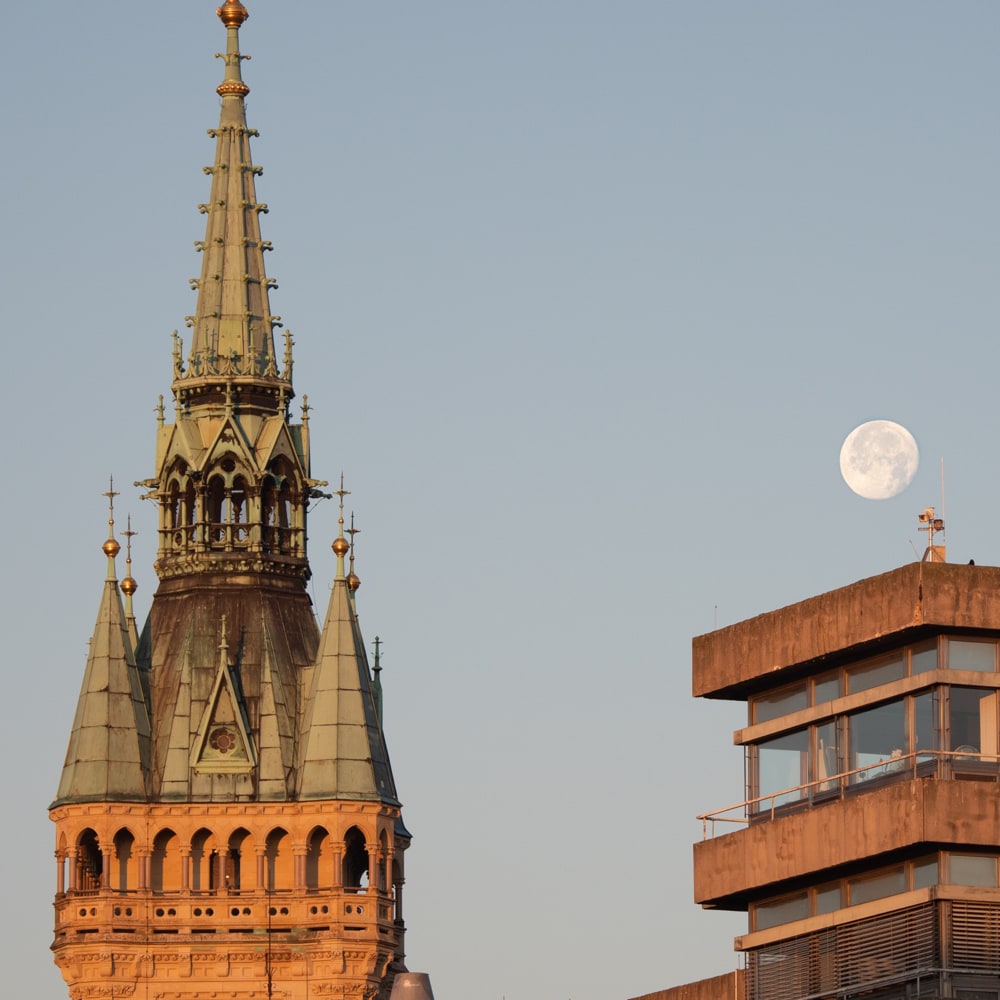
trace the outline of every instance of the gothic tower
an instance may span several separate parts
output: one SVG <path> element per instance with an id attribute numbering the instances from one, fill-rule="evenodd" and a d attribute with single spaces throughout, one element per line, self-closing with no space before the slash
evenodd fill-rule
<path id="1" fill-rule="evenodd" d="M 403 853 L 408 845 L 381 724 L 381 691 L 368 663 L 354 607 L 358 578 L 346 569 L 342 486 L 335 583 L 321 631 L 307 593 L 306 509 L 325 484 L 310 474 L 308 405 L 292 422 L 292 337 L 285 335 L 281 359 L 276 355 L 271 307 L 259 218 L 268 208 L 257 200 L 245 101 L 238 33 L 249 15 L 240 0 L 227 0 L 217 12 L 228 33 L 221 101 L 209 200 L 199 209 L 207 217 L 201 269 L 187 355 L 175 333 L 173 356 L 173 423 L 158 415 L 155 476 L 141 483 L 158 507 L 157 591 L 140 635 L 130 609 L 135 581 L 117 579 L 113 505 L 105 551 L 108 569 L 62 776 L 50 815 L 56 825 L 57 884 L 53 952 L 72 997 L 204 998 L 209 997 L 387 997 L 393 977 L 403 966 Z"/>

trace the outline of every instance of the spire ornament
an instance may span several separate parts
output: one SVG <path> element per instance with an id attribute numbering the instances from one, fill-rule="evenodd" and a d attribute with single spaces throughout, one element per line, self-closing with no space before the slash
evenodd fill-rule
<path id="1" fill-rule="evenodd" d="M 338 536 L 334 541 L 331 546 L 337 558 L 336 573 L 335 580 L 340 581 L 345 580 L 345 574 L 344 557 L 351 547 L 344 536 L 344 497 L 351 494 L 344 487 L 344 476 L 341 472 L 340 488 L 333 493 L 339 497 Z"/>
<path id="2" fill-rule="evenodd" d="M 127 517 L 127 528 L 123 534 L 126 539 L 126 575 L 120 584 L 120 589 L 125 596 L 125 617 L 130 639 L 134 650 L 138 640 L 137 626 L 133 606 L 132 597 L 139 587 L 131 572 L 131 539 L 139 533 L 131 529 L 131 518 L 130 513 Z"/>
<path id="3" fill-rule="evenodd" d="M 354 513 L 352 510 L 350 521 L 350 528 L 347 529 L 347 533 L 350 537 L 349 560 L 349 572 L 347 578 L 347 583 L 353 599 L 354 595 L 360 587 L 361 583 L 360 578 L 356 575 L 354 567 L 355 561 L 355 535 L 359 533 L 361 529 L 354 528 Z"/>
<path id="4" fill-rule="evenodd" d="M 120 551 L 121 546 L 114 537 L 114 511 L 113 506 L 115 497 L 121 495 L 113 489 L 113 475 L 109 479 L 109 490 L 101 495 L 108 497 L 109 505 L 109 536 L 102 546 L 102 550 L 108 558 L 108 581 L 117 581 L 115 565 L 115 558 Z"/>
<path id="5" fill-rule="evenodd" d="M 249 13 L 239 0 L 226 0 L 225 4 L 217 9 L 217 14 L 227 29 L 228 41 L 226 54 L 218 56 L 224 59 L 226 64 L 225 80 L 217 87 L 217 93 L 224 98 L 234 96 L 242 99 L 250 92 L 250 88 L 242 81 L 238 64 L 244 57 L 239 53 L 238 40 L 238 30 L 249 17 Z"/>

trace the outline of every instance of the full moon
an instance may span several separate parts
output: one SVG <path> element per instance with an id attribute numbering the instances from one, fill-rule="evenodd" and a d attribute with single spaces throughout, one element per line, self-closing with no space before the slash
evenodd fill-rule
<path id="1" fill-rule="evenodd" d="M 910 485 L 918 468 L 919 452 L 915 439 L 905 427 L 889 420 L 873 420 L 856 427 L 845 439 L 840 454 L 840 469 L 846 484 L 859 496 L 869 499 L 886 499 L 896 496 Z"/>

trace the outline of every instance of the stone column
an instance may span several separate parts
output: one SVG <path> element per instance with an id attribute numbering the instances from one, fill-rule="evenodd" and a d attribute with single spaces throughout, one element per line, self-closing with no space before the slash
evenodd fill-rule
<path id="1" fill-rule="evenodd" d="M 104 890 L 110 888 L 110 876 L 112 855 L 112 851 L 110 847 L 102 848 L 102 866 L 100 878 L 100 889 Z"/>
<path id="2" fill-rule="evenodd" d="M 333 875 L 332 886 L 334 890 L 341 890 L 343 887 L 343 843 L 335 843 L 333 846 Z"/>
<path id="3" fill-rule="evenodd" d="M 403 921 L 403 888 L 405 880 L 401 875 L 395 882 L 395 920 L 401 924 Z"/>
<path id="4" fill-rule="evenodd" d="M 79 887 L 80 863 L 77 850 L 74 848 L 69 851 L 67 856 L 69 872 L 69 891 L 72 892 L 78 891 Z"/>

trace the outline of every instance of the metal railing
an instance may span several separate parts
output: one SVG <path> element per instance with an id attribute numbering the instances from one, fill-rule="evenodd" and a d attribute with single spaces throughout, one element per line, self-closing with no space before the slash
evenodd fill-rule
<path id="1" fill-rule="evenodd" d="M 702 840 L 716 837 L 715 823 L 747 824 L 760 820 L 773 819 L 777 813 L 840 798 L 904 779 L 923 777 L 946 779 L 957 777 L 975 777 L 1000 781 L 1000 756 L 983 754 L 976 751 L 918 751 L 907 755 L 890 756 L 870 764 L 776 791 L 696 816 L 702 822 Z"/>

